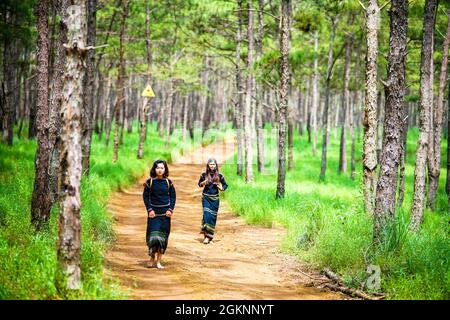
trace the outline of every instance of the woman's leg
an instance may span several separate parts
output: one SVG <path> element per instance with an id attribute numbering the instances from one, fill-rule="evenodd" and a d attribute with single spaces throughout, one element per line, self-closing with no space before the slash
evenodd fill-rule
<path id="1" fill-rule="evenodd" d="M 163 269 L 166 267 L 162 266 L 161 261 L 161 259 L 162 253 L 158 252 L 157 254 L 156 263 L 156 267 L 159 269 Z"/>

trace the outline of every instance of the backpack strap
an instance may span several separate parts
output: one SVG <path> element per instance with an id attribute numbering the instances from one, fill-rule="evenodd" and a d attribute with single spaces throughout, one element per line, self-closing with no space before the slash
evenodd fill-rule
<path id="1" fill-rule="evenodd" d="M 169 179 L 166 178 L 166 180 L 168 187 L 168 193 L 170 197 L 170 184 Z"/>

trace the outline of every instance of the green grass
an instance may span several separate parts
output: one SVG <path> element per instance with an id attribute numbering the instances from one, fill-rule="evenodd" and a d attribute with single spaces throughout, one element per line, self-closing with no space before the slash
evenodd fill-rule
<path id="1" fill-rule="evenodd" d="M 169 148 L 165 148 L 165 139 L 158 136 L 155 123 L 149 127 L 144 152 L 144 159 L 140 160 L 136 158 L 138 139 L 136 122 L 132 134 L 124 133 L 124 141 L 119 150 L 119 162 L 112 164 L 113 134 L 108 149 L 104 144 L 104 140 L 99 140 L 97 135 L 93 135 L 91 158 L 91 169 L 89 177 L 83 177 L 81 183 L 81 212 L 82 234 L 81 261 L 82 289 L 74 292 L 67 292 L 58 287 L 55 279 L 58 268 L 56 250 L 58 231 L 57 227 L 58 205 L 53 207 L 48 228 L 44 231 L 36 233 L 30 224 L 30 209 L 34 178 L 34 159 L 37 141 L 15 138 L 13 148 L 0 143 L 0 299 L 119 299 L 127 297 L 127 292 L 122 291 L 117 283 L 104 275 L 104 252 L 115 240 L 112 217 L 105 208 L 112 191 L 129 186 L 150 169 L 152 162 L 160 158 L 170 161 L 173 149 L 179 149 L 181 153 L 199 146 L 200 142 L 188 140 L 184 145 L 177 129 L 172 137 Z M 206 136 L 203 143 L 209 143 L 225 135 L 221 131 L 212 129 Z"/>
<path id="2" fill-rule="evenodd" d="M 269 227 L 276 223 L 282 224 L 288 231 L 282 243 L 282 249 L 296 256 L 318 270 L 327 267 L 340 274 L 348 285 L 360 289 L 368 276 L 365 271 L 369 264 L 381 266 L 381 291 L 386 293 L 388 299 L 450 299 L 450 241 L 448 225 L 447 198 L 445 193 L 446 163 L 446 140 L 442 145 L 442 167 L 436 208 L 435 212 L 425 211 L 424 220 L 420 233 L 408 232 L 409 216 L 412 201 L 414 178 L 414 161 L 418 130 L 409 130 L 408 134 L 405 199 L 402 208 L 398 210 L 396 221 L 385 230 L 386 241 L 380 247 L 372 248 L 372 237 L 373 219 L 364 212 L 362 188 L 362 135 L 356 146 L 356 169 L 355 182 L 350 177 L 350 137 L 347 144 L 348 174 L 339 174 L 337 170 L 339 158 L 339 130 L 336 140 L 332 129 L 330 136 L 331 143 L 328 153 L 328 162 L 325 182 L 319 182 L 321 159 L 321 145 L 322 135 L 318 134 L 317 156 L 312 156 L 312 146 L 307 140 L 307 135 L 301 136 L 296 132 L 294 138 L 294 168 L 286 173 L 286 198 L 277 201 L 275 197 L 277 178 L 276 170 L 277 144 L 273 137 L 266 137 L 266 174 L 259 174 L 254 166 L 254 183 L 247 185 L 243 178 L 236 175 L 236 165 L 225 165 L 222 170 L 231 186 L 223 196 L 234 211 L 243 217 L 247 222 Z"/>

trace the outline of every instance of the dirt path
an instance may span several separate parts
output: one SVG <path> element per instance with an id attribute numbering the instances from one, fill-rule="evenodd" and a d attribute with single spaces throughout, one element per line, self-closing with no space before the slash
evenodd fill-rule
<path id="1" fill-rule="evenodd" d="M 162 263 L 166 268 L 162 270 L 145 268 L 145 262 L 149 259 L 145 242 L 146 218 L 145 207 L 142 199 L 143 183 L 147 179 L 144 175 L 136 185 L 125 191 L 114 193 L 108 205 L 116 221 L 115 227 L 118 237 L 117 243 L 106 255 L 106 268 L 111 270 L 113 277 L 121 280 L 122 285 L 130 290 L 130 298 L 135 299 L 334 299 L 342 299 L 341 295 L 306 286 L 310 280 L 297 270 L 302 267 L 293 257 L 279 252 L 279 244 L 284 232 L 280 227 L 270 229 L 248 225 L 239 217 L 231 213 L 225 202 L 221 200 L 214 243 L 206 245 L 202 244 L 203 238 L 199 233 L 202 214 L 201 199 L 201 190 L 197 185 L 199 175 L 204 169 L 207 158 L 212 154 L 220 164 L 233 154 L 234 142 L 230 140 L 207 146 L 181 158 L 169 165 L 170 175 L 177 192 L 177 199 L 172 221 L 172 227 L 167 251 L 163 258 Z"/>

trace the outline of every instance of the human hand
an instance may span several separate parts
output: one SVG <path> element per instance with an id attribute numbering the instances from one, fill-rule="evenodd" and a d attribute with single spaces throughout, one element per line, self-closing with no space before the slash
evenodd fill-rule
<path id="1" fill-rule="evenodd" d="M 154 218 L 155 217 L 155 213 L 154 210 L 152 210 L 148 212 L 148 217 L 150 218 Z"/>
<path id="2" fill-rule="evenodd" d="M 165 214 L 167 217 L 171 217 L 172 213 L 172 211 L 168 210 L 167 210 Z"/>

